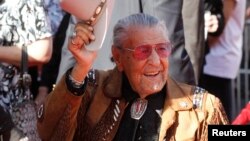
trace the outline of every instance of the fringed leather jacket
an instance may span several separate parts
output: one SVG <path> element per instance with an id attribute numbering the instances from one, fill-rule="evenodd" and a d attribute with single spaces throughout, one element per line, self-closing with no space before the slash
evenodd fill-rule
<path id="1" fill-rule="evenodd" d="M 108 141 L 112 141 L 117 133 L 121 119 L 128 104 L 121 95 L 122 79 L 122 73 L 115 69 L 108 71 L 95 71 L 95 81 L 88 82 L 86 90 L 82 96 L 75 96 L 68 90 L 65 81 L 65 75 L 54 89 L 48 96 L 45 104 L 39 108 L 38 129 L 41 138 L 45 141 L 99 141 L 103 140 Z M 162 114 L 159 135 L 159 141 L 169 140 L 178 141 L 198 141 L 208 140 L 208 124 L 229 124 L 229 122 L 219 99 L 200 88 L 180 83 L 178 83 L 169 77 L 166 86 L 167 87 Z"/>

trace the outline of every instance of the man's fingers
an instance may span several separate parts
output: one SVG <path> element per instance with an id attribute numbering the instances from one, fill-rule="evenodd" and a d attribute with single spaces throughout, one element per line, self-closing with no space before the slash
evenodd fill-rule
<path id="1" fill-rule="evenodd" d="M 85 44 L 89 44 L 91 41 L 95 40 L 95 36 L 93 34 L 93 29 L 92 27 L 85 24 L 78 24 L 75 29 L 76 35 L 77 36 L 78 36 L 82 39 Z"/>

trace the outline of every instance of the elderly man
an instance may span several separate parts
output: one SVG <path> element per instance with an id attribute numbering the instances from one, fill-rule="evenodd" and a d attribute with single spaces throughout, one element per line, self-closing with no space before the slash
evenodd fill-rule
<path id="1" fill-rule="evenodd" d="M 229 124 L 220 100 L 208 93 L 203 89 L 188 85 L 179 83 L 170 78 L 168 74 L 169 65 L 168 58 L 171 52 L 171 43 L 167 36 L 166 28 L 164 24 L 152 16 L 144 14 L 135 14 L 119 20 L 114 28 L 113 35 L 112 55 L 116 66 L 113 70 L 105 71 L 91 70 L 91 67 L 97 55 L 97 52 L 92 52 L 85 49 L 83 44 L 87 44 L 96 37 L 92 33 L 93 28 L 82 23 L 78 23 L 75 28 L 77 35 L 73 37 L 69 47 L 77 62 L 73 68 L 68 70 L 51 94 L 49 95 L 45 104 L 40 107 L 39 114 L 38 128 L 40 135 L 43 140 L 55 140 L 59 141 L 64 140 L 68 141 L 75 140 L 89 140 L 98 141 L 102 140 L 127 141 L 141 140 L 146 141 L 161 140 L 207 140 L 208 124 Z"/>

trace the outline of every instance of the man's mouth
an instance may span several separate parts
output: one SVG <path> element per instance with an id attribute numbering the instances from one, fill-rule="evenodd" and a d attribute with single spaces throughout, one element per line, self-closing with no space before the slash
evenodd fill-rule
<path id="1" fill-rule="evenodd" d="M 151 72 L 145 73 L 143 74 L 148 77 L 152 77 L 156 76 L 161 72 L 159 71 L 155 72 Z"/>

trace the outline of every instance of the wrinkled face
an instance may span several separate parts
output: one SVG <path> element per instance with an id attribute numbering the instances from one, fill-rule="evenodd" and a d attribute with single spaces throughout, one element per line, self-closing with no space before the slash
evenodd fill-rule
<path id="1" fill-rule="evenodd" d="M 118 62 L 117 65 L 120 71 L 124 71 L 134 91 L 135 91 L 143 98 L 151 94 L 158 92 L 165 86 L 168 74 L 168 55 L 161 54 L 161 49 L 162 43 L 170 43 L 165 34 L 163 29 L 158 26 L 150 28 L 146 27 L 140 27 L 132 28 L 129 32 L 129 40 L 126 41 L 123 48 L 130 48 L 128 49 L 120 49 L 119 54 L 116 60 Z M 146 46 L 149 47 L 153 50 L 150 54 L 146 55 L 147 50 L 144 51 L 143 49 L 138 52 L 133 51 L 136 47 Z"/>

